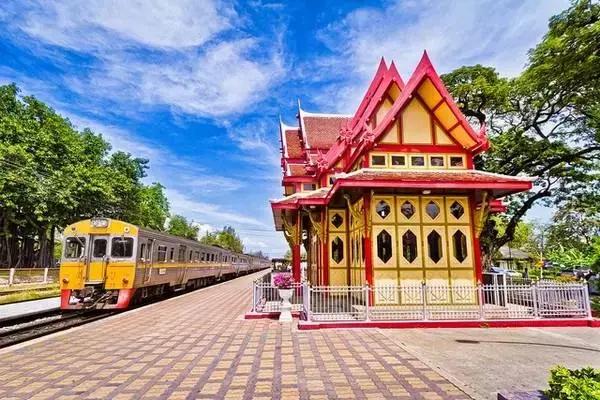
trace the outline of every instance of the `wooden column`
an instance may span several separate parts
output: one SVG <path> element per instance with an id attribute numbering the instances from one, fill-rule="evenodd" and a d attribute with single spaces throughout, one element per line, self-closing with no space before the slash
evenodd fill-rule
<path id="1" fill-rule="evenodd" d="M 292 272 L 293 278 L 296 282 L 300 282 L 301 276 L 301 250 L 300 252 L 301 244 L 302 233 L 301 222 L 301 213 L 298 209 L 296 220 L 296 231 L 295 233 L 296 237 L 292 245 Z"/>
<path id="2" fill-rule="evenodd" d="M 365 254 L 365 278 L 367 285 L 373 285 L 373 262 L 372 257 L 371 224 L 371 202 L 370 193 L 365 193 L 363 198 L 364 216 L 364 228 L 365 246 L 364 250 Z"/>
<path id="3" fill-rule="evenodd" d="M 326 206 L 323 210 L 322 219 L 321 218 L 322 224 L 323 234 L 321 239 L 321 243 L 322 249 L 321 248 L 322 258 L 322 272 L 323 270 L 322 280 L 321 284 L 326 286 L 329 285 L 329 248 L 328 244 L 329 242 L 328 229 L 329 223 L 327 210 Z"/>

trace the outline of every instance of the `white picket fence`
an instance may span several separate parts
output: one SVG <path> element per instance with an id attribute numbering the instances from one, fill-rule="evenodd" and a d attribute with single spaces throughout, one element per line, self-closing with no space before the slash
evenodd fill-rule
<path id="1" fill-rule="evenodd" d="M 366 286 L 311 286 L 306 283 L 295 285 L 292 301 L 294 311 L 300 311 L 305 319 L 311 321 L 376 321 L 485 320 L 562 318 L 591 318 L 591 309 L 587 285 L 583 283 L 538 282 L 529 284 L 455 285 L 429 285 L 425 284 L 409 286 L 388 285 Z M 253 313 L 271 313 L 279 311 L 280 300 L 277 289 L 268 282 L 255 282 L 253 286 Z"/>

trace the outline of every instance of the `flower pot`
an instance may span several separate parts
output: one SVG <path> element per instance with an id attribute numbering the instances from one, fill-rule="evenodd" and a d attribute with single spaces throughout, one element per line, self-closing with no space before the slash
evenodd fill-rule
<path id="1" fill-rule="evenodd" d="M 291 312 L 292 306 L 290 300 L 293 294 L 293 289 L 278 289 L 279 294 L 282 300 L 280 307 L 280 314 L 279 321 L 284 322 L 289 322 L 293 321 Z"/>

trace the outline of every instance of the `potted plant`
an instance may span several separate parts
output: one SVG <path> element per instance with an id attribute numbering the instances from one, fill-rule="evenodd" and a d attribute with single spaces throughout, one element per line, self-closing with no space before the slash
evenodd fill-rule
<path id="1" fill-rule="evenodd" d="M 291 274 L 284 273 L 276 274 L 273 280 L 273 285 L 278 289 L 279 295 L 282 300 L 280 307 L 280 314 L 279 321 L 286 322 L 291 322 L 292 320 L 291 310 L 292 306 L 290 300 L 293 294 L 293 279 Z"/>

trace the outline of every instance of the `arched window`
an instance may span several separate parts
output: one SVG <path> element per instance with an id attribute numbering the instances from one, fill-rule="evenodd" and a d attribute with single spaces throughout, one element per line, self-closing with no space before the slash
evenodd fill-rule
<path id="1" fill-rule="evenodd" d="M 403 256 L 407 261 L 412 263 L 416 259 L 418 255 L 418 251 L 417 238 L 415 234 L 409 230 L 404 233 L 402 237 L 403 252 Z"/>
<path id="2" fill-rule="evenodd" d="M 466 236 L 459 230 L 454 233 L 452 237 L 453 245 L 453 250 L 454 256 L 459 262 L 463 262 L 468 256 L 467 251 L 467 243 Z"/>
<path id="3" fill-rule="evenodd" d="M 344 256 L 344 248 L 342 239 L 340 237 L 336 237 L 333 241 L 331 250 L 332 254 L 332 258 L 336 263 L 340 263 L 343 260 Z"/>
<path id="4" fill-rule="evenodd" d="M 388 262 L 392 255 L 392 239 L 390 234 L 386 230 L 382 230 L 377 236 L 377 250 L 378 256 L 384 263 Z"/>
<path id="5" fill-rule="evenodd" d="M 428 254 L 431 260 L 437 263 L 443 256 L 442 239 L 438 232 L 434 230 L 427 236 L 428 248 Z"/>

